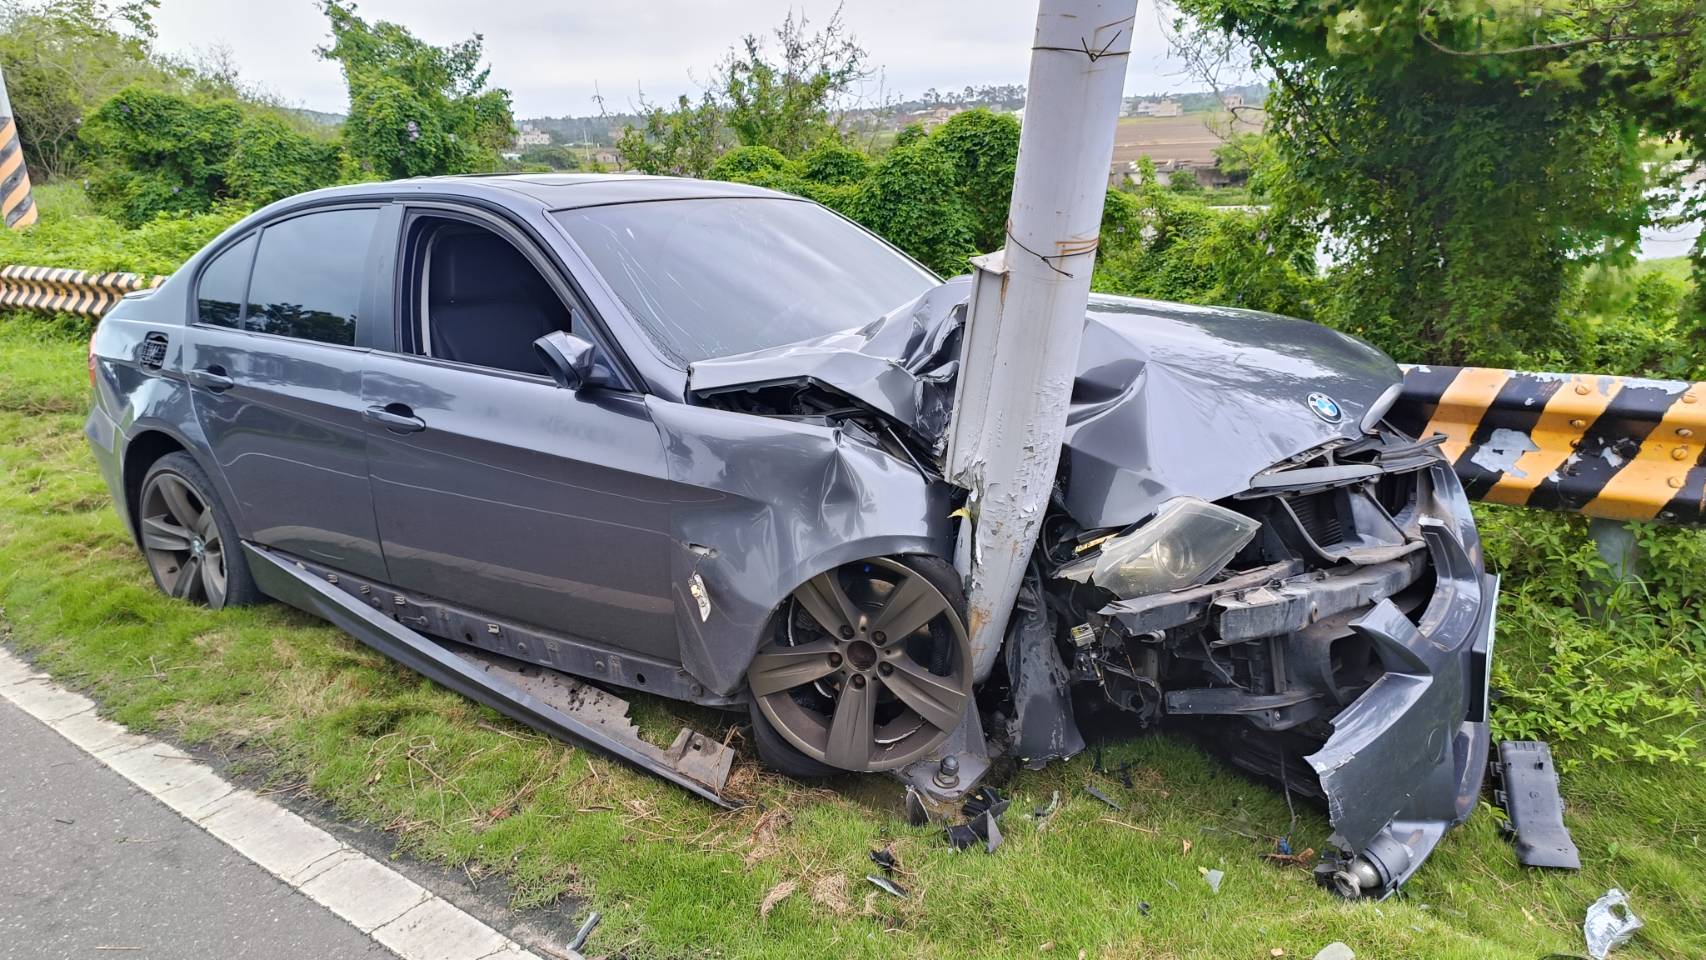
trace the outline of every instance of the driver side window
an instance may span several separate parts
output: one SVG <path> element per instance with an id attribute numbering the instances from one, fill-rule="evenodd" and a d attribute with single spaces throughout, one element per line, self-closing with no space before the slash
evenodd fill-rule
<path id="1" fill-rule="evenodd" d="M 504 237 L 482 226 L 451 218 L 421 217 L 411 223 L 411 269 L 405 316 L 404 342 L 412 344 L 416 353 L 466 364 L 537 375 L 547 374 L 533 341 L 553 331 L 571 332 L 571 313 L 530 260 Z"/>

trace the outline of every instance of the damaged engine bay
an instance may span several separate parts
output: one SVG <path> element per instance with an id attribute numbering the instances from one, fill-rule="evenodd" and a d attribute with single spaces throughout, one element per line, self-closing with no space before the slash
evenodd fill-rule
<path id="1" fill-rule="evenodd" d="M 944 713 L 969 703 L 959 726 L 940 720 L 901 732 L 876 698 L 878 740 L 924 748 L 857 755 L 867 769 L 891 769 L 924 794 L 951 800 L 971 789 L 995 756 L 1035 768 L 1081 751 L 1105 716 L 1186 733 L 1239 767 L 1326 804 L 1338 852 L 1317 866 L 1317 879 L 1345 897 L 1385 896 L 1412 874 L 1446 831 L 1473 810 L 1487 760 L 1487 683 L 1497 582 L 1486 575 L 1464 493 L 1434 438 L 1407 437 L 1384 421 L 1400 378 L 1390 361 L 1357 340 L 1283 317 L 1094 297 L 1061 467 L 1032 568 L 1001 651 L 953 650 L 952 637 L 939 635 L 913 658 L 944 691 L 933 704 Z M 860 333 L 693 366 L 694 402 L 730 411 L 824 426 L 903 462 L 929 487 L 944 486 L 939 470 L 963 293 L 952 282 Z M 814 676 L 807 690 L 752 687 L 785 707 L 763 712 L 790 742 L 836 769 L 850 766 L 833 741 L 837 704 L 863 676 Z M 807 605 L 792 605 L 753 665 L 755 677 L 768 651 L 804 652 L 840 642 Z M 975 545 L 972 508 L 951 497 L 958 573 Z M 823 737 L 794 736 L 815 707 L 830 721 Z M 917 695 L 901 689 L 887 699 L 912 704 Z"/>

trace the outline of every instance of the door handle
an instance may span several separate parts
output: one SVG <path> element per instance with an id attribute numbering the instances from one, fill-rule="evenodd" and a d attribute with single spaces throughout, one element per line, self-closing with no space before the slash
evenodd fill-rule
<path id="1" fill-rule="evenodd" d="M 366 409 L 365 415 L 368 420 L 382 425 L 395 433 L 410 433 L 422 431 L 427 427 L 425 421 L 414 415 L 410 408 L 402 404 L 393 404 L 385 406 L 371 406 Z"/>
<path id="2" fill-rule="evenodd" d="M 235 386 L 235 380 L 226 374 L 223 367 L 217 365 L 213 365 L 206 368 L 192 369 L 188 375 L 189 381 L 194 385 L 216 393 L 223 392 Z"/>

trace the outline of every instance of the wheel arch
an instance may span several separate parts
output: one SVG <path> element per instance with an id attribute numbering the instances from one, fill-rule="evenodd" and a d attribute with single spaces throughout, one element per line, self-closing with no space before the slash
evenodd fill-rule
<path id="1" fill-rule="evenodd" d="M 181 452 L 188 454 L 208 476 L 217 488 L 215 492 L 221 499 L 240 533 L 247 534 L 240 510 L 224 482 L 223 474 L 212 468 L 200 449 L 178 431 L 163 423 L 148 421 L 133 426 L 125 442 L 120 466 L 121 486 L 125 519 L 134 540 L 140 545 L 138 503 L 144 478 L 151 467 L 162 458 L 172 453 Z"/>

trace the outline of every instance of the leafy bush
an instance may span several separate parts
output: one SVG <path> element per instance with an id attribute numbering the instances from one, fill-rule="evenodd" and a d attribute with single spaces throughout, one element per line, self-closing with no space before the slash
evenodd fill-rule
<path id="1" fill-rule="evenodd" d="M 855 183 L 869 174 L 871 167 L 871 159 L 863 153 L 832 139 L 826 139 L 804 155 L 799 162 L 799 173 L 802 178 L 813 183 L 837 186 Z"/>
<path id="2" fill-rule="evenodd" d="M 1500 696 L 1491 713 L 1498 738 L 1541 739 L 1580 749 L 1563 751 L 1566 757 L 1620 762 L 1683 763 L 1706 767 L 1697 730 L 1705 714 L 1701 693 L 1706 684 L 1706 531 L 1634 524 L 1644 579 L 1618 583 L 1598 553 L 1583 518 L 1506 507 L 1484 506 L 1477 509 L 1489 566 L 1503 576 L 1495 685 Z"/>
<path id="3" fill-rule="evenodd" d="M 787 171 L 790 162 L 777 150 L 768 146 L 739 146 L 725 153 L 712 164 L 706 175 L 713 179 L 743 182 L 754 182 L 765 175 Z"/>
<path id="4" fill-rule="evenodd" d="M 956 114 L 930 135 L 929 140 L 953 162 L 961 196 L 972 220 L 973 242 L 978 250 L 987 252 L 1000 248 L 1005 241 L 1005 226 L 1009 211 L 1020 136 L 1020 124 L 1012 114 L 995 114 L 986 109 L 979 108 Z"/>
<path id="5" fill-rule="evenodd" d="M 89 179 L 89 197 L 104 214 L 128 227 L 136 227 L 161 214 L 198 214 L 228 195 L 225 166 L 236 145 L 236 132 L 243 119 L 239 104 L 132 85 L 118 93 L 90 115 L 81 132 L 85 149 L 97 159 Z"/>
<path id="6" fill-rule="evenodd" d="M 962 200 L 952 159 L 927 140 L 892 150 L 879 161 L 868 178 L 860 182 L 846 213 L 943 275 L 957 275 L 967 270 L 967 259 L 975 252 L 971 220 Z"/>
<path id="7" fill-rule="evenodd" d="M 89 179 L 89 197 L 101 212 L 127 227 L 138 227 L 160 216 L 198 216 L 231 199 L 252 207 L 340 181 L 343 169 L 339 146 L 299 132 L 277 114 L 230 99 L 220 99 L 137 86 L 122 91 L 96 110 L 82 130 L 86 153 L 95 160 Z"/>
<path id="8" fill-rule="evenodd" d="M 237 131 L 235 148 L 226 165 L 226 181 L 233 195 L 247 203 L 259 206 L 300 193 L 336 184 L 341 178 L 342 154 L 336 143 L 317 140 L 294 130 L 278 116 L 256 113 L 247 117 Z"/>
<path id="9" fill-rule="evenodd" d="M 1312 313 L 1320 282 L 1314 277 L 1314 237 L 1276 216 L 1213 209 L 1198 198 L 1176 194 L 1148 179 L 1134 192 L 1110 192 L 1105 203 L 1101 243 L 1093 286 L 1098 291 L 1182 302 L 1242 307 L 1308 317 Z"/>
<path id="10" fill-rule="evenodd" d="M 57 184 L 37 188 L 36 196 L 42 219 L 28 231 L 0 231 L 0 264 L 62 267 L 100 272 L 121 271 L 150 275 L 171 273 L 209 241 L 249 212 L 247 207 L 234 203 L 218 204 L 211 212 L 161 216 L 133 230 L 95 212 L 77 184 Z"/>

